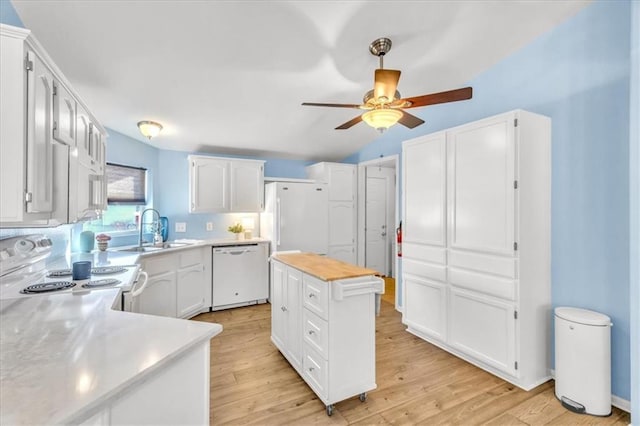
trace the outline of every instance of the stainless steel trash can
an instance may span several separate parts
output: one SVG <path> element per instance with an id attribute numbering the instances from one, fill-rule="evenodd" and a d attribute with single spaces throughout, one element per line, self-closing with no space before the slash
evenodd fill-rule
<path id="1" fill-rule="evenodd" d="M 555 394 L 565 408 L 575 412 L 601 416 L 607 416 L 611 414 L 611 365 L 610 332 L 612 324 L 609 317 L 603 314 L 583 309 L 568 307 L 556 307 L 555 312 Z"/>

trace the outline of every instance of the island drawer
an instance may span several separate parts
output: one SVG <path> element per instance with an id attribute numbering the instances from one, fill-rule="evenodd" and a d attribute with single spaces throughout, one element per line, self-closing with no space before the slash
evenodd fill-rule
<path id="1" fill-rule="evenodd" d="M 328 359 L 328 324 L 329 323 L 307 309 L 303 309 L 303 336 L 304 342 L 314 348 L 324 359 Z"/>
<path id="2" fill-rule="evenodd" d="M 303 302 L 304 306 L 324 320 L 328 319 L 329 283 L 324 281 L 319 280 L 304 273 L 303 278 Z"/>
<path id="3" fill-rule="evenodd" d="M 328 362 L 316 351 L 308 344 L 304 343 L 303 346 L 303 376 L 305 380 L 316 392 L 321 399 L 326 400 L 328 397 Z"/>

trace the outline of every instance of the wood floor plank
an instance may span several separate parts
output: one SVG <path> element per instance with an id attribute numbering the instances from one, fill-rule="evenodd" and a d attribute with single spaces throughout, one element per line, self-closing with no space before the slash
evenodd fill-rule
<path id="1" fill-rule="evenodd" d="M 329 418 L 322 403 L 270 341 L 270 304 L 264 304 L 198 315 L 194 320 L 221 323 L 225 330 L 211 341 L 211 383 L 210 422 L 216 425 L 363 425 L 414 424 L 560 425 L 586 424 L 601 425 L 629 425 L 629 414 L 615 408 L 612 416 L 603 418 L 572 413 L 562 407 L 555 399 L 552 381 L 526 392 L 408 333 L 392 303 L 383 300 L 380 316 L 376 318 L 376 390 L 369 392 L 367 400 L 362 402 L 356 397 L 335 404 L 334 414 Z"/>

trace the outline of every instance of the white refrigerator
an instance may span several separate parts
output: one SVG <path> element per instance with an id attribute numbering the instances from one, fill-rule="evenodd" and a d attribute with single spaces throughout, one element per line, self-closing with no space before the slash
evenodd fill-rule
<path id="1" fill-rule="evenodd" d="M 271 252 L 291 250 L 297 250 L 325 255 L 328 251 L 328 186 L 324 183 L 298 182 L 273 182 L 265 185 L 265 210 L 260 216 L 260 227 L 261 237 L 271 240 Z"/>

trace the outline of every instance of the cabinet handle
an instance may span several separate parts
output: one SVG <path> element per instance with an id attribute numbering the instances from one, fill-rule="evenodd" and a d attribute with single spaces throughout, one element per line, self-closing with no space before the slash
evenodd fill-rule
<path id="1" fill-rule="evenodd" d="M 311 298 L 315 297 L 315 294 L 313 293 L 309 293 L 308 297 Z"/>
<path id="2" fill-rule="evenodd" d="M 309 329 L 308 334 L 311 335 L 315 334 L 315 331 L 314 330 L 310 330 Z"/>

